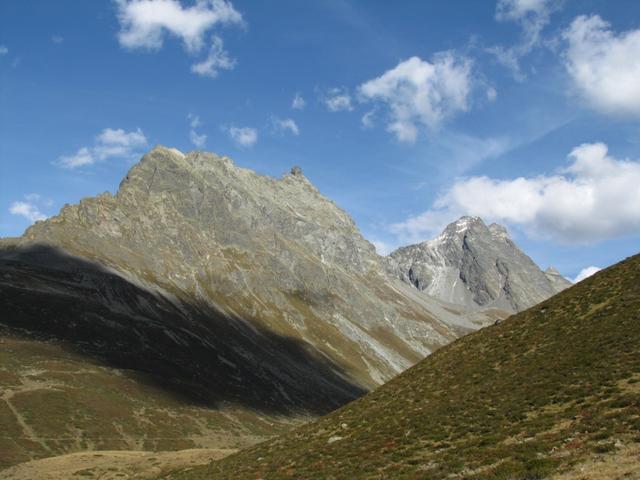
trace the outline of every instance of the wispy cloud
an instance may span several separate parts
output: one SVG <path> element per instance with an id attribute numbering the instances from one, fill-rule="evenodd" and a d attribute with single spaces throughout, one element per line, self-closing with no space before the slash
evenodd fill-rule
<path id="1" fill-rule="evenodd" d="M 297 110 L 302 110 L 306 107 L 306 102 L 304 98 L 302 97 L 300 93 L 296 93 L 293 98 L 291 108 Z"/>
<path id="2" fill-rule="evenodd" d="M 198 148 L 204 147 L 206 143 L 207 135 L 198 133 L 197 129 L 202 125 L 199 116 L 190 113 L 187 117 L 190 127 L 189 136 L 191 143 Z"/>
<path id="3" fill-rule="evenodd" d="M 51 42 L 58 45 L 62 44 L 64 42 L 64 38 L 60 35 L 53 35 L 51 38 Z"/>
<path id="4" fill-rule="evenodd" d="M 142 130 L 138 128 L 137 130 L 128 132 L 122 129 L 115 129 L 107 128 L 97 135 L 93 146 L 89 147 L 81 147 L 75 154 L 62 156 L 54 163 L 58 166 L 67 169 L 74 169 L 79 167 L 91 165 L 97 162 L 111 158 L 129 158 L 135 155 L 138 150 L 146 146 L 148 142 Z"/>
<path id="5" fill-rule="evenodd" d="M 335 87 L 328 90 L 322 99 L 323 102 L 329 111 L 333 112 L 344 111 L 353 111 L 352 99 L 351 96 L 346 88 Z"/>
<path id="6" fill-rule="evenodd" d="M 212 43 L 207 57 L 202 61 L 192 65 L 191 70 L 194 73 L 211 78 L 217 77 L 219 70 L 231 70 L 235 68 L 237 61 L 229 56 L 228 52 L 224 49 L 222 39 L 215 35 L 212 39 Z"/>
<path id="7" fill-rule="evenodd" d="M 243 147 L 250 147 L 254 145 L 258 139 L 258 133 L 257 129 L 249 127 L 238 127 L 232 126 L 227 129 L 227 131 L 230 137 L 238 146 Z"/>
<path id="8" fill-rule="evenodd" d="M 5 45 L 0 45 L 0 56 L 4 56 L 4 55 L 8 54 L 9 50 Z"/>
<path id="9" fill-rule="evenodd" d="M 514 22 L 520 25 L 522 29 L 522 37 L 519 43 L 508 47 L 500 46 L 493 46 L 486 49 L 488 53 L 492 54 L 501 64 L 509 69 L 516 80 L 523 81 L 527 76 L 521 71 L 520 60 L 541 44 L 541 33 L 549 23 L 552 13 L 558 10 L 562 4 L 562 0 L 498 0 L 496 8 L 496 20 L 503 22 Z"/>
<path id="10" fill-rule="evenodd" d="M 275 132 L 278 133 L 289 133 L 295 136 L 299 136 L 299 127 L 293 119 L 289 118 L 284 118 L 272 117 L 271 121 Z"/>

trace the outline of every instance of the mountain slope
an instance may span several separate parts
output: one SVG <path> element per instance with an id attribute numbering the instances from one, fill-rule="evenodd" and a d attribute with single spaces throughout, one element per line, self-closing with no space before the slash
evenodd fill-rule
<path id="1" fill-rule="evenodd" d="M 443 348 L 377 390 L 311 424 L 302 427 L 282 437 L 251 448 L 214 464 L 171 476 L 178 479 L 329 478 L 529 479 L 544 478 L 574 466 L 579 473 L 579 464 L 592 465 L 592 457 L 609 453 L 626 459 L 622 449 L 639 452 L 640 439 L 640 254 L 605 270 L 546 301 L 499 324 L 469 335 Z"/>
<path id="2" fill-rule="evenodd" d="M 319 193 L 298 169 L 278 180 L 234 166 L 229 159 L 198 151 L 187 154 L 158 146 L 131 169 L 115 196 L 107 193 L 64 207 L 59 215 L 33 225 L 19 239 L 0 241 L 0 338 L 12 351 L 0 364 L 0 413 L 11 429 L 0 441 L 0 466 L 36 458 L 93 449 L 123 449 L 234 448 L 247 445 L 330 411 L 358 397 L 463 334 L 496 320 L 495 311 L 469 313 L 425 296 L 386 273 L 385 262 L 363 238 L 348 215 Z"/>
<path id="3" fill-rule="evenodd" d="M 512 312 L 520 311 L 548 298 L 572 284 L 552 268 L 543 273 L 528 256 L 518 249 L 503 226 L 494 223 L 487 227 L 479 217 L 463 217 L 446 227 L 440 235 L 432 240 L 400 248 L 389 255 L 396 264 L 399 278 L 433 297 L 458 305 L 463 305 L 470 308 L 493 307 Z"/>
<path id="4" fill-rule="evenodd" d="M 442 345 L 481 325 L 427 297 L 418 298 L 405 284 L 389 279 L 372 245 L 363 238 L 347 214 L 319 193 L 298 169 L 278 180 L 235 166 L 228 158 L 202 152 L 183 153 L 157 146 L 129 171 L 116 195 L 105 194 L 63 207 L 59 215 L 29 228 L 18 244 L 46 243 L 110 268 L 143 285 L 215 307 L 226 315 L 248 319 L 273 332 L 307 342 L 344 367 L 346 373 L 367 388 L 382 383 Z"/>

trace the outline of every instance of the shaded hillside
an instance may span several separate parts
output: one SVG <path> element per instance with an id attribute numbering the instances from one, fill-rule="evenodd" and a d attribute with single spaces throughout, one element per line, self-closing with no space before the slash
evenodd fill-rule
<path id="1" fill-rule="evenodd" d="M 136 284 L 103 267 L 44 245 L 9 249 L 0 252 L 0 342 L 0 416 L 4 430 L 0 438 L 0 466 L 73 451 L 97 449 L 174 449 L 198 447 L 238 447 L 256 442 L 304 420 L 328 412 L 366 392 L 363 387 L 349 380 L 337 365 L 296 339 L 289 338 L 221 313 L 213 307 Z"/>
<path id="2" fill-rule="evenodd" d="M 613 454 L 626 445 L 637 446 L 640 441 L 640 256 L 635 256 L 601 272 L 546 301 L 499 324 L 467 336 L 442 349 L 372 393 L 311 424 L 216 463 L 172 476 L 177 479 L 333 478 L 538 479 L 588 460 L 594 455 Z"/>

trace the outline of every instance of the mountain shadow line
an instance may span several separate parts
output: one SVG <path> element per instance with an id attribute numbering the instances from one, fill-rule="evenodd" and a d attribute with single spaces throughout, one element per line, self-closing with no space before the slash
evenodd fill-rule
<path id="1" fill-rule="evenodd" d="M 227 402 L 271 414 L 304 413 L 322 415 L 366 393 L 366 389 L 351 379 L 342 368 L 302 340 L 277 334 L 253 321 L 224 313 L 205 301 L 183 294 L 179 297 L 143 284 L 98 264 L 44 244 L 25 247 L 4 247 L 0 249 L 0 333 L 25 338 L 58 342 L 70 349 L 106 366 L 133 370 L 140 381 L 163 389 L 183 402 L 213 408 Z"/>

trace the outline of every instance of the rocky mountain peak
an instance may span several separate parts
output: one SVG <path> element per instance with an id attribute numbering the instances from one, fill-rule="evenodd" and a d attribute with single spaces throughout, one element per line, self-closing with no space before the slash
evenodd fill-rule
<path id="1" fill-rule="evenodd" d="M 512 312 L 521 310 L 547 298 L 569 285 L 561 276 L 551 278 L 541 270 L 511 240 L 505 227 L 495 223 L 487 226 L 480 217 L 465 216 L 448 225 L 441 234 L 432 240 L 401 248 L 390 254 L 391 259 L 396 262 L 399 277 L 427 294 L 451 303 L 465 305 L 469 308 L 482 308 L 493 307 Z"/>
<path id="2" fill-rule="evenodd" d="M 136 283 L 179 299 L 179 304 L 207 305 L 229 317 L 304 342 L 352 376 L 360 385 L 375 386 L 406 368 L 441 345 L 490 321 L 488 317 L 443 305 L 439 300 L 420 295 L 416 290 L 388 273 L 385 262 L 365 240 L 348 214 L 327 198 L 296 167 L 278 179 L 235 165 L 230 158 L 202 151 L 183 152 L 158 145 L 131 168 L 116 193 L 84 199 L 78 204 L 66 206 L 59 215 L 33 225 L 18 242 L 22 245 L 44 243 L 110 268 Z"/>

